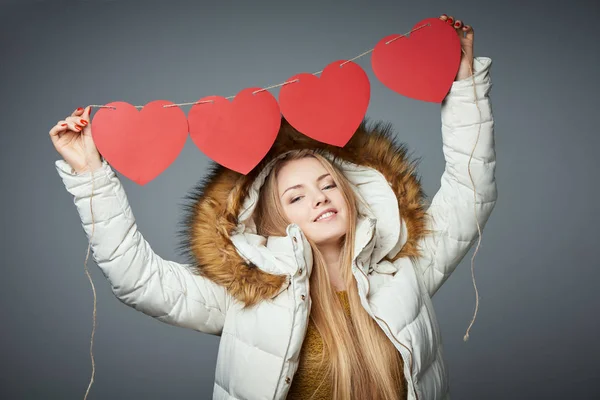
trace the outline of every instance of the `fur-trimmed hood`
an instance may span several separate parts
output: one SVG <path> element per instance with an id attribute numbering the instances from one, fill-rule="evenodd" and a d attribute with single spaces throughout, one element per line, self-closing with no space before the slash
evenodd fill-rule
<path id="1" fill-rule="evenodd" d="M 392 260 L 402 257 L 419 257 L 417 243 L 425 233 L 425 196 L 416 173 L 417 160 L 410 160 L 406 146 L 396 141 L 390 124 L 379 122 L 370 125 L 365 119 L 347 145 L 341 148 L 316 141 L 300 133 L 283 118 L 276 141 L 262 161 L 246 176 L 214 163 L 205 178 L 198 183 L 185 198 L 185 215 L 179 248 L 197 273 L 227 288 L 232 296 L 247 305 L 275 296 L 287 287 L 289 275 L 285 269 L 286 255 L 284 249 L 290 238 L 264 238 L 256 234 L 252 217 L 260 189 L 274 162 L 288 151 L 295 149 L 311 148 L 330 159 L 335 159 L 359 196 L 367 203 L 367 208 L 359 208 L 370 224 L 361 219 L 357 222 L 371 228 L 375 238 L 368 254 L 369 265 L 380 263 L 383 259 Z M 305 254 L 308 259 L 312 260 L 312 254 Z"/>

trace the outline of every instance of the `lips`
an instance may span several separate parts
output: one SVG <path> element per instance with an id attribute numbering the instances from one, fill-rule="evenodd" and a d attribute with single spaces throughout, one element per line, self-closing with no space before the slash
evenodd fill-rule
<path id="1" fill-rule="evenodd" d="M 329 213 L 327 212 L 332 212 L 336 214 L 337 214 L 337 210 L 334 208 L 329 208 L 320 213 L 313 221 L 313 222 L 317 222 L 318 218 L 319 218 L 324 214 Z"/>

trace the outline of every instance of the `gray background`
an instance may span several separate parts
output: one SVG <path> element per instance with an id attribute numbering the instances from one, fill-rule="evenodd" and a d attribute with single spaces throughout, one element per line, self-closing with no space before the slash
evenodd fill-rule
<path id="1" fill-rule="evenodd" d="M 475 27 L 475 55 L 492 57 L 492 98 L 496 124 L 498 202 L 484 232 L 474 268 L 482 302 L 469 342 L 461 340 L 473 314 L 475 302 L 470 269 L 472 250 L 434 299 L 444 339 L 453 399 L 599 398 L 598 295 L 598 211 L 599 133 L 597 127 L 599 8 L 596 2 L 540 2 L 538 8 L 521 1 L 326 1 L 226 1 L 222 2 L 132 1 L 12 1 L 0 3 L 0 85 L 2 137 L 0 165 L 2 216 L 0 314 L 0 399 L 83 398 L 91 376 L 90 344 L 93 296 L 83 265 L 88 244 L 74 206 L 53 165 L 59 157 L 47 135 L 51 127 L 77 107 L 123 100 L 139 106 L 158 98 L 187 103 L 212 94 L 231 96 L 246 87 L 278 84 L 297 72 L 316 72 L 335 59 L 350 58 L 372 48 L 384 35 L 408 32 L 417 21 L 447 12 Z M 98 292 L 98 321 L 94 348 L 96 375 L 89 399 L 210 398 L 219 338 L 163 324 L 120 303 L 91 259 L 88 263 Z M 175 250 L 183 196 L 205 173 L 208 161 L 189 138 L 184 151 L 164 173 L 143 187 L 121 177 L 141 232 L 162 258 L 183 261 Z M 369 117 L 393 122 L 399 135 L 422 160 L 419 169 L 428 196 L 436 194 L 444 167 L 438 104 L 409 100 L 385 88 L 372 73 L 369 55 L 357 60 L 372 80 Z"/>

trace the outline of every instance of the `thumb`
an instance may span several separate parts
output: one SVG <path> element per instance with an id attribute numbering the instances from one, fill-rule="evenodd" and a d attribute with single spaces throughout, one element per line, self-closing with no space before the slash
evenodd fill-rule
<path id="1" fill-rule="evenodd" d="M 91 106 L 88 106 L 84 111 L 80 117 L 88 122 L 84 127 L 83 130 L 86 134 L 89 134 L 91 129 Z"/>

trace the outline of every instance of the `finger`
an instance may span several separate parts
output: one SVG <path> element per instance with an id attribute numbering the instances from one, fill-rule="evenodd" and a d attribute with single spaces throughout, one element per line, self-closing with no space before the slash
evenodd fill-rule
<path id="1" fill-rule="evenodd" d="M 70 116 L 66 118 L 67 122 L 75 128 L 76 127 L 80 129 L 82 129 L 90 123 L 83 117 L 76 117 Z"/>
<path id="2" fill-rule="evenodd" d="M 60 132 L 66 130 L 68 127 L 66 121 L 62 120 L 60 121 L 58 121 L 56 125 L 52 127 L 50 131 L 49 132 L 50 136 L 55 136 Z"/>
<path id="3" fill-rule="evenodd" d="M 91 111 L 92 107 L 91 106 L 87 106 L 89 107 L 86 107 L 81 117 L 86 121 L 87 121 L 89 125 L 89 123 L 91 120 Z"/>
<path id="4" fill-rule="evenodd" d="M 448 18 L 446 20 L 447 23 L 451 25 L 455 24 L 454 23 L 454 17 L 452 16 L 448 16 Z"/>
<path id="5" fill-rule="evenodd" d="M 84 124 L 80 121 L 84 126 L 83 131 L 87 133 L 85 134 L 90 134 L 91 124 L 91 106 L 88 106 L 84 112 L 82 116 L 83 121 L 87 122 Z"/>
<path id="6" fill-rule="evenodd" d="M 448 16 L 446 14 L 442 14 L 439 18 L 440 20 L 445 21 L 447 20 Z"/>
<path id="7" fill-rule="evenodd" d="M 75 109 L 71 115 L 72 116 L 78 116 L 82 115 L 82 114 L 84 110 L 84 108 L 80 107 L 79 106 L 76 110 Z"/>
<path id="8" fill-rule="evenodd" d="M 68 128 L 68 124 L 63 120 L 59 121 L 58 121 L 56 125 L 52 127 L 50 131 L 49 130 L 49 135 L 53 143 L 57 141 L 60 137 L 60 134 L 65 132 Z"/>
<path id="9" fill-rule="evenodd" d="M 75 117 L 67 117 L 67 119 L 66 120 L 68 129 L 69 129 L 75 132 L 81 132 L 83 128 L 83 127 L 77 124 L 72 118 L 77 118 Z"/>
<path id="10" fill-rule="evenodd" d="M 464 27 L 464 24 L 462 20 L 458 20 L 458 19 L 454 22 L 453 26 L 456 31 L 458 35 L 461 39 L 465 37 L 465 34 L 462 28 Z"/>
<path id="11" fill-rule="evenodd" d="M 462 32 L 464 32 L 466 37 L 472 39 L 474 35 L 474 31 L 471 25 L 464 25 L 461 29 Z"/>

